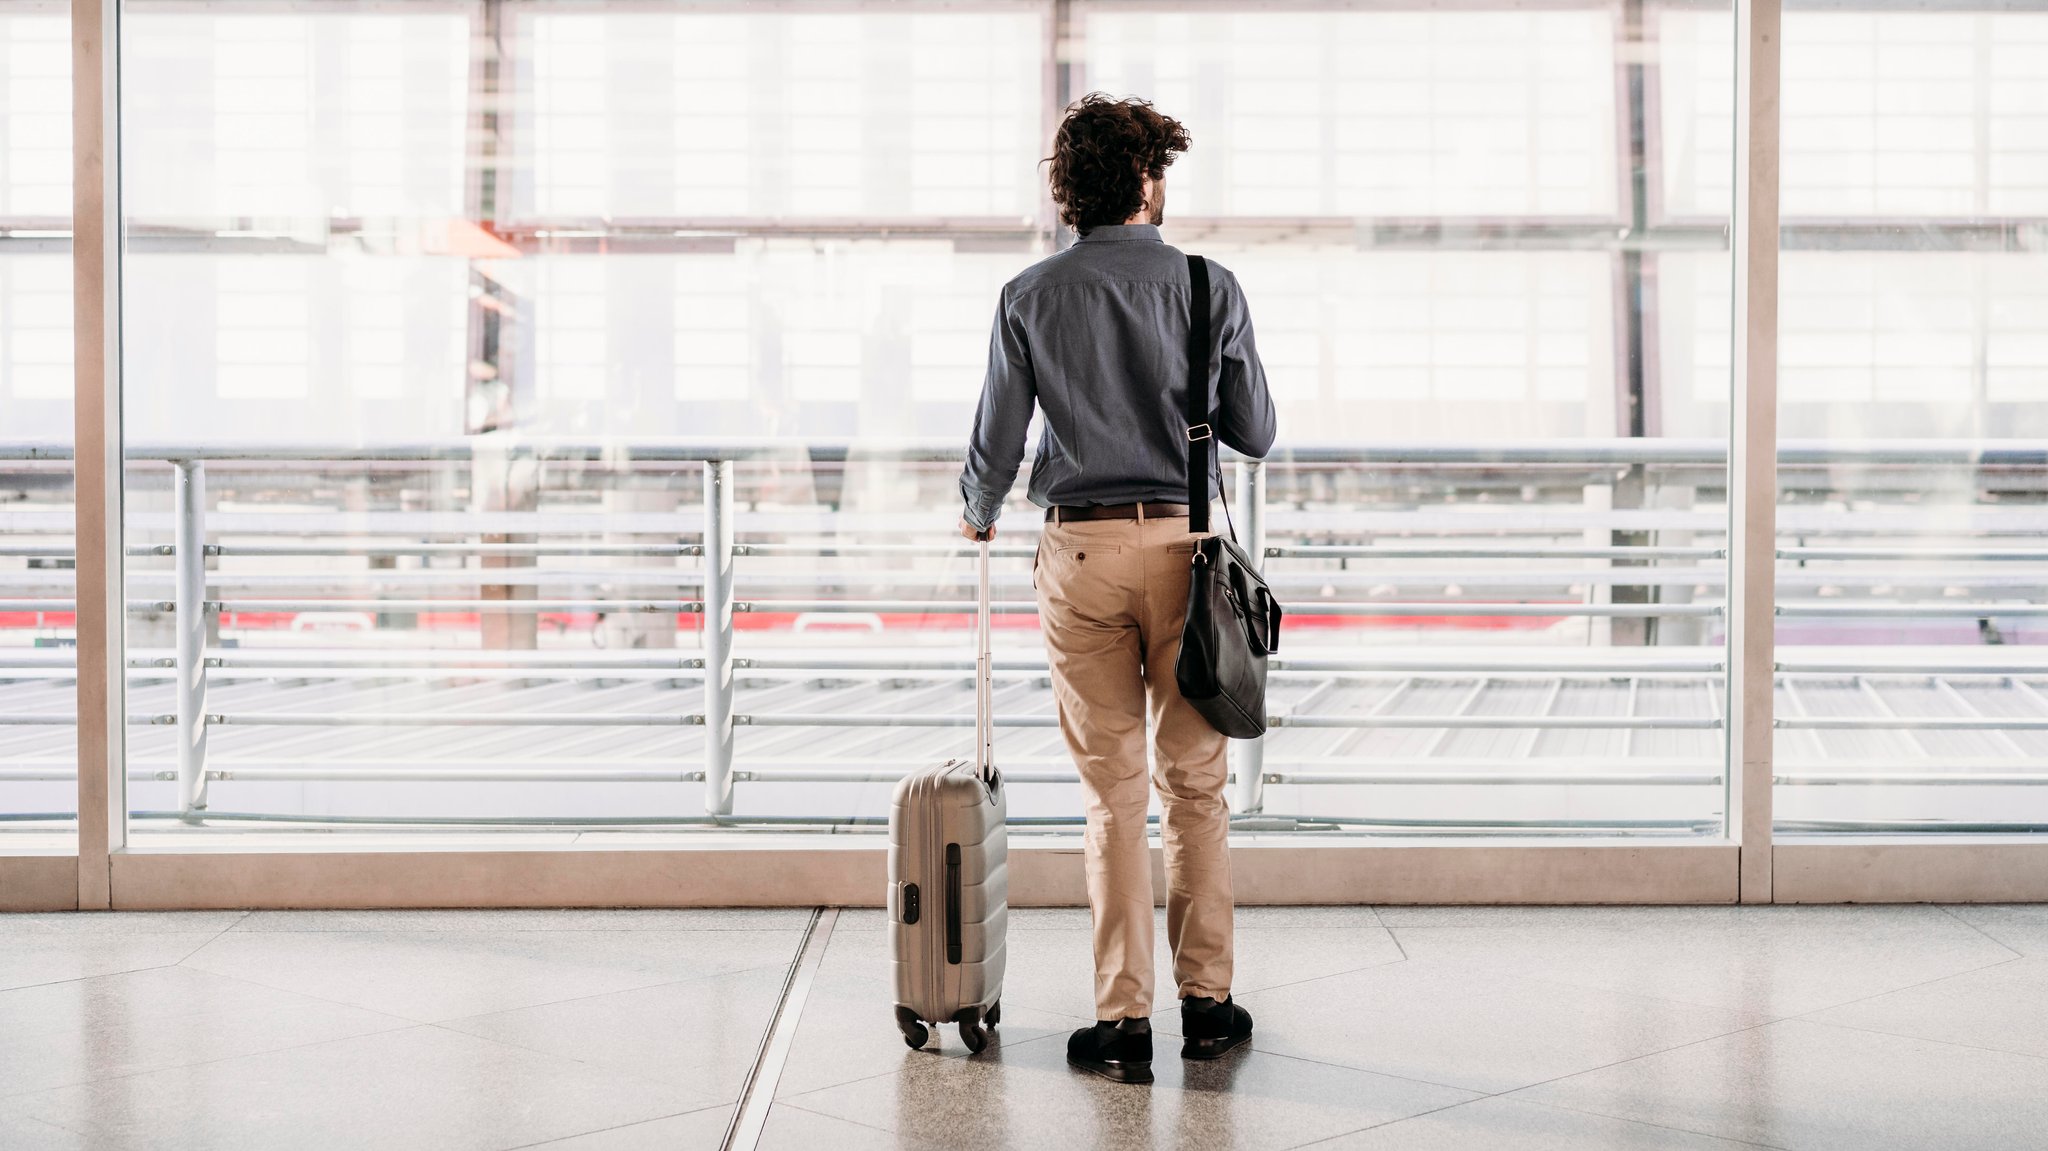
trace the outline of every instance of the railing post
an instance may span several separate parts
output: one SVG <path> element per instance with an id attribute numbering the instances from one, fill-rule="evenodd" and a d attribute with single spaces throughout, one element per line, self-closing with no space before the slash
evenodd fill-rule
<path id="1" fill-rule="evenodd" d="M 710 815 L 730 815 L 733 809 L 732 780 L 733 742 L 733 532 L 734 501 L 731 460 L 716 460 L 704 464 L 703 593 L 703 631 L 706 745 L 705 760 L 705 807 Z"/>
<path id="2" fill-rule="evenodd" d="M 1263 461 L 1239 460 L 1236 471 L 1236 501 L 1246 519 L 1245 536 L 1241 543 L 1262 573 L 1264 564 L 1265 536 L 1265 474 Z M 1264 740 L 1262 736 L 1251 740 L 1233 740 L 1230 745 L 1232 768 L 1235 775 L 1234 805 L 1238 814 L 1252 814 L 1263 810 L 1263 762 Z"/>
<path id="3" fill-rule="evenodd" d="M 174 461 L 175 643 L 176 704 L 178 747 L 179 811 L 186 816 L 206 807 L 207 673 L 204 656 L 207 639 L 205 529 L 205 480 L 202 461 L 195 460 Z"/>

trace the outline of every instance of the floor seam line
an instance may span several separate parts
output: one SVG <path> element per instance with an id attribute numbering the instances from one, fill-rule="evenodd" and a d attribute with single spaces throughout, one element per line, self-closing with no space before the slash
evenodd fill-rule
<path id="1" fill-rule="evenodd" d="M 734 1110 L 720 1145 L 722 1151 L 755 1151 L 759 1143 L 807 1003 L 840 913 L 838 908 L 815 907 L 788 966 L 788 972 L 751 1067 L 744 1078 L 734 1104 Z"/>
<path id="2" fill-rule="evenodd" d="M 1763 1148 L 1767 1151 L 1795 1151 L 1782 1145 L 1745 1140 L 1695 1129 L 1648 1121 L 1557 1103 L 1519 1099 L 1510 1101 L 1621 1122 L 1632 1123 L 1664 1130 L 1696 1135 L 1742 1146 Z"/>
<path id="3" fill-rule="evenodd" d="M 644 1124 L 692 1115 L 726 1106 L 722 1103 L 714 1103 L 704 1106 L 614 1125 L 533 1142 L 523 1143 L 500 1148 L 499 1151 L 525 1151 L 530 1148 L 544 1147 L 552 1143 L 615 1131 Z"/>
<path id="4" fill-rule="evenodd" d="M 1788 1021 L 1904 1040 L 1928 1043 L 1965 1050 L 2006 1055 L 2037 1061 L 2048 1061 L 2048 1055 L 1932 1038 L 1925 1036 L 1885 1031 L 1874 1028 L 1814 1019 L 1801 1018 Z"/>
<path id="5" fill-rule="evenodd" d="M 1460 1101 L 1442 1106 L 1433 1108 L 1410 1115 L 1384 1121 L 1349 1130 L 1306 1143 L 1292 1145 L 1289 1151 L 1298 1151 L 1368 1131 L 1415 1119 L 1422 1118 L 1479 1102 L 1492 1096 L 1483 1095 L 1478 1098 Z"/>
<path id="6" fill-rule="evenodd" d="M 1739 1145 L 1762 1148 L 1772 1151 L 1794 1151 L 1781 1145 L 1736 1138 L 1695 1129 L 1623 1116 L 1612 1115 L 1567 1105 L 1536 1100 L 1517 1099 L 1512 1102 L 1650 1127 L 1658 1129 L 1696 1135 Z"/>
<path id="7" fill-rule="evenodd" d="M 1408 961 L 1404 954 L 1399 958 L 1321 975 L 1311 976 L 1287 982 L 1247 989 L 1241 992 L 1247 996 L 1254 996 L 1329 979 L 1334 979 L 1392 966 L 1397 966 Z"/>
<path id="8" fill-rule="evenodd" d="M 1482 1091 L 1469 1087 L 1364 1067 L 1325 1060 L 1257 1046 L 1255 1033 L 1252 1043 L 1246 1050 L 1275 1059 L 1287 1060 L 1444 1089 L 1463 1092 L 1474 1095 L 1475 1099 L 1462 1102 L 1473 1102 L 1482 1097 L 1488 1097 L 1496 1093 Z"/>
<path id="9" fill-rule="evenodd" d="M 1965 919 L 1955 912 L 1949 905 L 1934 905 L 1945 914 L 1995 945 L 2011 953 L 2016 958 L 2025 958 L 2025 954 L 1986 932 L 1982 927 Z"/>
<path id="10" fill-rule="evenodd" d="M 1830 1004 L 1778 1018 L 1774 1022 L 1806 1020 L 1811 1016 L 1827 1011 L 1853 1006 L 1888 996 L 1931 986 L 1948 980 L 1979 973 L 2023 961 L 2025 956 L 2016 957 L 1946 974 L 1900 987 L 1877 992 L 1838 1003 Z"/>
<path id="11" fill-rule="evenodd" d="M 773 1105 L 788 1107 L 805 1113 L 837 1122 L 846 1123 L 880 1133 L 889 1135 L 898 1140 L 909 1138 L 916 1141 L 919 1146 L 927 1145 L 928 1141 L 914 1133 L 899 1131 L 829 1113 L 792 1103 L 778 1101 Z"/>
<path id="12" fill-rule="evenodd" d="M 1621 1059 L 1533 1082 L 1495 1094 L 1502 1096 L 1510 1096 L 1539 1087 L 1648 1059 L 1772 1026 L 1786 1020 L 1774 1019 Z M 1622 1118 L 1619 1116 L 1607 1116 L 1611 1118 Z"/>
<path id="13" fill-rule="evenodd" d="M 1402 962 L 1406 962 L 1410 958 L 1405 950 L 1405 946 L 1399 939 L 1394 927 L 1386 923 L 1378 906 L 1371 906 L 1370 909 L 1374 917 L 1375 921 L 1397 948 Z"/>

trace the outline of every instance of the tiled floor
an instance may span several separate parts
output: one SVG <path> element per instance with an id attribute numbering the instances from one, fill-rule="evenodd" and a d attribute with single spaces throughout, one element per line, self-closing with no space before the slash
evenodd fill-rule
<path id="1" fill-rule="evenodd" d="M 1388 908 L 1250 909 L 1240 912 L 1238 994 L 1259 1020 L 1254 1047 L 1213 1064 L 1183 1065 L 1163 1035 L 1154 1086 L 1128 1088 L 1070 1071 L 1061 1037 L 1091 1014 L 1085 912 L 1015 912 L 1000 1042 L 970 1059 L 949 1028 L 928 1051 L 905 1050 L 890 1020 L 884 925 L 875 911 L 828 913 L 823 946 L 759 1142 L 776 1149 L 1194 1147 L 1393 1149 L 2041 1148 L 2048 1140 L 2048 907 L 1909 907 L 1534 909 Z M 800 911 L 198 913 L 0 916 L 0 1149 L 95 1148 L 715 1149 L 723 1139 L 812 914 Z"/>

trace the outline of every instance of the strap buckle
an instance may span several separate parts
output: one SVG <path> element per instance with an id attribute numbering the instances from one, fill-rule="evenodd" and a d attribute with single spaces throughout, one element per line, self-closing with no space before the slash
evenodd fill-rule
<path id="1" fill-rule="evenodd" d="M 1192 443 L 1212 438 L 1211 426 L 1207 423 L 1203 423 L 1186 428 L 1186 434 L 1188 441 Z"/>

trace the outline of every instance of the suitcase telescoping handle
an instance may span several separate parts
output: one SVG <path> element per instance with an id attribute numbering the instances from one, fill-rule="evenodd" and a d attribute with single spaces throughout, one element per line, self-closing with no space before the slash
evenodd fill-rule
<path id="1" fill-rule="evenodd" d="M 975 534 L 979 544 L 976 630 L 977 634 L 975 751 L 977 771 L 984 783 L 994 779 L 993 745 L 991 623 L 990 548 L 991 530 L 983 529 Z"/>

